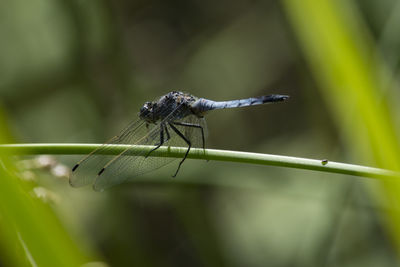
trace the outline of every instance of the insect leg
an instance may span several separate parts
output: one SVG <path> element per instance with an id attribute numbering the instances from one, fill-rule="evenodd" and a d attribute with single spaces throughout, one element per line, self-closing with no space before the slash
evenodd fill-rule
<path id="1" fill-rule="evenodd" d="M 168 128 L 166 125 L 164 128 L 167 135 L 167 137 L 165 141 L 163 142 L 167 142 L 170 138 L 170 135 L 168 129 Z"/>
<path id="2" fill-rule="evenodd" d="M 172 123 L 168 123 L 172 130 L 179 136 L 188 144 L 188 148 L 186 152 L 184 157 L 179 164 L 179 165 L 175 173 L 172 177 L 176 177 L 177 174 L 182 164 L 185 160 L 186 159 L 191 148 L 191 144 L 190 140 L 187 139 Z"/>
<path id="3" fill-rule="evenodd" d="M 164 124 L 161 124 L 160 127 L 160 141 L 157 145 L 156 143 L 156 147 L 149 151 L 145 157 L 146 158 L 154 151 L 158 149 L 166 140 L 164 140 L 164 129 L 166 128 Z"/>
<path id="4" fill-rule="evenodd" d="M 197 128 L 201 130 L 202 138 L 202 144 L 204 150 L 205 148 L 205 141 L 204 130 L 202 126 L 198 124 L 187 123 L 183 122 L 172 122 L 173 124 L 182 126 L 187 127 L 192 127 Z"/>

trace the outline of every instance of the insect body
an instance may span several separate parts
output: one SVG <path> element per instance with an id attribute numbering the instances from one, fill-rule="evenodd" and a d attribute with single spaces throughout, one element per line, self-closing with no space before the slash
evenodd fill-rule
<path id="1" fill-rule="evenodd" d="M 159 168 L 175 159 L 161 155 L 152 158 L 151 154 L 163 145 L 174 146 L 187 146 L 186 152 L 173 176 L 176 176 L 182 164 L 187 157 L 191 147 L 201 147 L 205 150 L 205 141 L 207 134 L 207 129 L 204 116 L 210 110 L 241 107 L 284 101 L 289 97 L 285 95 L 271 95 L 245 99 L 226 101 L 214 101 L 202 98 L 198 98 L 189 94 L 177 91 L 173 91 L 152 102 L 147 102 L 141 107 L 138 119 L 130 124 L 119 134 L 78 162 L 72 169 L 70 180 L 71 185 L 77 187 L 92 184 L 95 190 L 100 190 L 125 181 L 134 177 Z M 105 156 L 113 147 L 112 145 L 125 144 L 131 145 L 117 156 Z M 148 153 L 144 151 L 130 156 L 130 150 L 143 145 L 154 146 Z"/>

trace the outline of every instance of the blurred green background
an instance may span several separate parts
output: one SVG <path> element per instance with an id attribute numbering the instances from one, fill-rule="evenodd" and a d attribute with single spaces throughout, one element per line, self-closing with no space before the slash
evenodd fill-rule
<path id="1" fill-rule="evenodd" d="M 9 132 L 16 143 L 101 143 L 117 133 L 128 123 L 136 118 L 141 105 L 173 90 L 183 90 L 196 96 L 217 100 L 237 99 L 274 93 L 291 95 L 287 103 L 211 112 L 207 118 L 209 133 L 206 147 L 323 159 L 397 169 L 396 164 L 381 164 L 390 159 L 396 161 L 398 144 L 386 139 L 388 149 L 376 154 L 379 144 L 362 137 L 379 129 L 391 136 L 399 126 L 397 85 L 400 54 L 400 3 L 394 0 L 322 1 L 336 6 L 316 5 L 318 1 L 282 1 L 138 0 L 134 1 L 74 0 L 16 0 L 0 2 L 0 106 L 5 118 L 2 129 Z M 380 182 L 372 179 L 281 168 L 229 163 L 187 160 L 176 179 L 170 178 L 178 162 L 101 193 L 95 193 L 90 188 L 78 189 L 70 188 L 67 179 L 55 178 L 54 169 L 39 170 L 25 165 L 20 172 L 30 174 L 26 197 L 36 199 L 38 194 L 50 213 L 54 212 L 69 241 L 65 242 L 55 236 L 51 244 L 67 258 L 75 257 L 78 263 L 92 262 L 90 266 L 395 266 L 399 265 L 394 218 L 399 210 L 381 199 L 382 189 Z M 347 55 L 344 44 L 353 43 L 364 65 L 376 78 L 366 75 L 377 84 L 369 90 L 358 87 L 363 97 L 370 91 L 380 97 L 372 98 L 388 112 L 372 114 L 357 107 L 369 103 L 367 98 L 357 98 L 357 83 L 368 71 L 360 70 L 353 54 Z M 28 255 L 25 248 L 11 257 L 6 247 L 11 238 L 2 240 L 0 266 L 14 266 L 13 259 Z M 70 168 L 81 156 L 57 156 L 58 162 Z M 67 252 L 58 244 L 72 242 L 77 251 Z M 14 220 L 0 215 L 0 227 L 14 227 L 5 223 Z M 368 120 L 375 115 L 379 123 L 369 129 Z M 338 28 L 332 23 L 335 13 L 343 25 Z M 36 165 L 29 157 L 17 160 Z M 38 216 L 39 222 L 46 226 L 46 217 Z M 4 212 L 9 204 L 3 195 Z M 322 20 L 315 19 L 312 14 L 321 14 Z M 352 34 L 342 37 L 340 30 Z M 22 243 L 24 236 L 13 240 Z M 43 248 L 44 258 L 50 252 Z"/>

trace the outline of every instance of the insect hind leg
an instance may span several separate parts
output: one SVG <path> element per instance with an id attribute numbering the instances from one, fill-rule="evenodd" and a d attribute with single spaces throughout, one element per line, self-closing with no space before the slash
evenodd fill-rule
<path id="1" fill-rule="evenodd" d="M 201 130 L 202 140 L 202 146 L 204 150 L 205 148 L 205 139 L 204 130 L 202 126 L 198 124 L 189 123 L 183 122 L 172 122 L 173 124 L 181 126 L 188 127 L 196 128 Z"/>

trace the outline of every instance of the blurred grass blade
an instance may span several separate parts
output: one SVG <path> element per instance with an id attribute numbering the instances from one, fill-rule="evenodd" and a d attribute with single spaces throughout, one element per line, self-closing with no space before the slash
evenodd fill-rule
<path id="1" fill-rule="evenodd" d="M 387 104 L 389 96 L 382 94 L 391 88 L 382 88 L 383 77 L 379 77 L 386 69 L 376 56 L 375 46 L 369 37 L 356 8 L 349 1 L 337 0 L 284 0 L 288 16 L 299 39 L 317 81 L 337 123 L 341 130 L 349 151 L 358 158 L 381 167 L 397 171 L 400 170 L 400 153 L 398 141 L 393 123 L 394 119 L 390 112 Z M 392 181 L 383 181 L 381 195 L 387 202 L 390 208 L 387 213 L 388 225 L 400 251 L 400 216 L 398 211 L 400 207 L 400 183 Z"/>
<path id="2" fill-rule="evenodd" d="M 80 252 L 78 248 L 61 224 L 59 220 L 48 205 L 33 195 L 33 187 L 16 176 L 12 163 L 6 153 L 3 150 L 0 155 L 1 162 L 0 167 L 0 244 L 1 264 L 5 266 L 63 266 L 67 267 L 74 266 L 79 266 L 89 260 Z M 0 142 L 7 141 L 3 134 L 5 130 L 5 125 L 0 117 Z"/>

